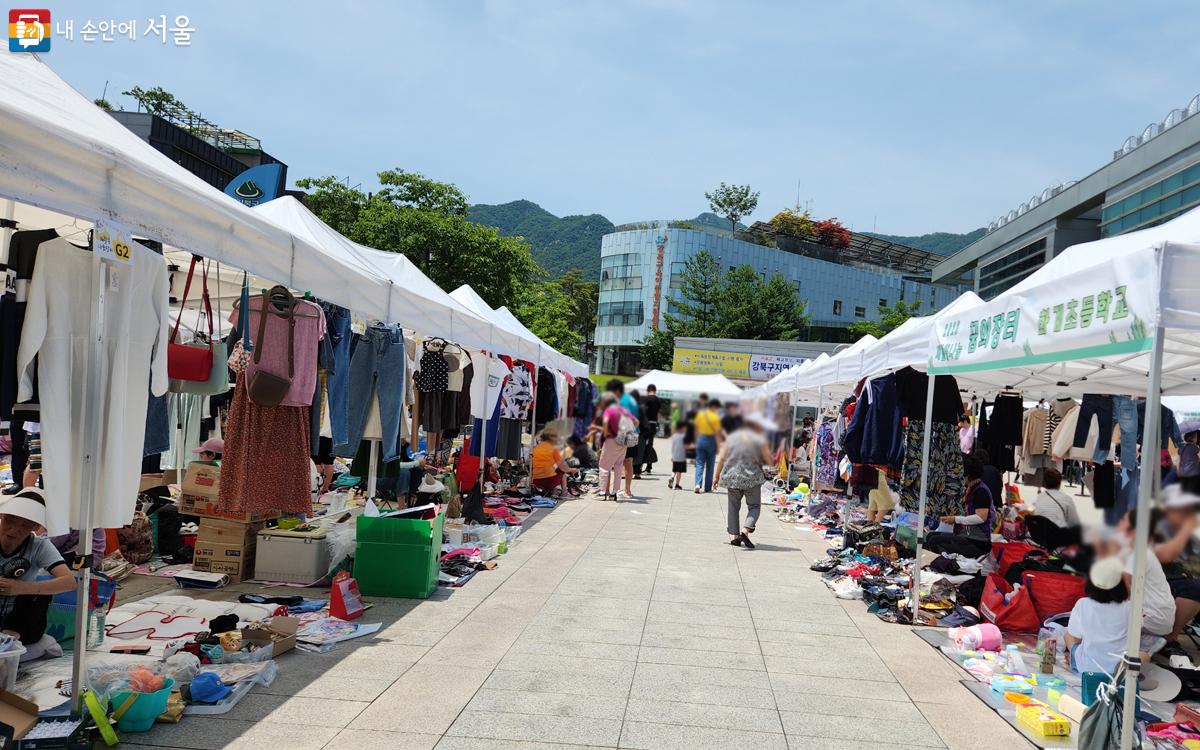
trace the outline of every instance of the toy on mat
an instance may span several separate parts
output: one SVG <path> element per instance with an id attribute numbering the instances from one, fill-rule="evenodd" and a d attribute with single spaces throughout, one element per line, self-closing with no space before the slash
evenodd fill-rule
<path id="1" fill-rule="evenodd" d="M 952 628 L 948 629 L 948 638 L 961 648 L 969 650 L 1000 651 L 1002 646 L 1001 632 L 997 626 L 991 623 L 982 623 L 977 625 Z"/>

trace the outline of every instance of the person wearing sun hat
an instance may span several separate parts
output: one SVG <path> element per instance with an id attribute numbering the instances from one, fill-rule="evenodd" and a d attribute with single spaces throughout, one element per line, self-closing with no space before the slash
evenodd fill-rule
<path id="1" fill-rule="evenodd" d="M 1200 508 L 1200 496 L 1187 491 L 1179 483 L 1163 487 L 1161 520 L 1152 520 L 1151 529 L 1158 542 L 1152 549 L 1161 564 L 1171 593 L 1175 601 L 1174 628 L 1166 637 L 1167 643 L 1164 653 L 1168 655 L 1186 655 L 1178 641 L 1188 624 L 1200 614 L 1200 543 L 1195 534 L 1200 521 L 1196 513 Z"/>
<path id="2" fill-rule="evenodd" d="M 75 585 L 75 578 L 58 551 L 47 537 L 37 535 L 46 523 L 45 501 L 41 488 L 29 487 L 0 502 L 0 632 L 17 637 L 26 645 L 37 643 L 45 633 L 49 605 L 52 595 L 72 590 Z M 37 577 L 49 573 L 51 580 L 37 581 Z"/>
<path id="3" fill-rule="evenodd" d="M 206 462 L 220 467 L 224 446 L 224 441 L 220 438 L 209 438 L 199 446 L 192 449 L 192 453 L 198 455 L 198 460 L 202 462 Z"/>

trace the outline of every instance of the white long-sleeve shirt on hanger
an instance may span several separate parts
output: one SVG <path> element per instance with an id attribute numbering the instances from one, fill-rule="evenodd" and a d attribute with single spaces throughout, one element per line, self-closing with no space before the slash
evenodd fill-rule
<path id="1" fill-rule="evenodd" d="M 77 524 L 77 498 L 81 496 L 84 447 L 83 420 L 90 343 L 89 332 L 97 294 L 92 254 L 60 238 L 39 245 L 17 360 L 20 400 L 31 397 L 35 377 L 34 356 L 39 357 L 36 371 L 40 390 L 43 464 L 48 531 L 52 534 L 66 533 Z M 130 262 L 108 264 L 105 313 L 103 323 L 104 348 L 99 366 L 107 373 L 107 389 L 102 393 L 99 441 L 94 447 L 98 472 L 94 528 L 119 528 L 131 522 L 136 505 L 147 411 L 146 382 L 155 396 L 167 392 L 167 347 L 169 321 L 167 265 L 162 257 L 135 242 Z"/>

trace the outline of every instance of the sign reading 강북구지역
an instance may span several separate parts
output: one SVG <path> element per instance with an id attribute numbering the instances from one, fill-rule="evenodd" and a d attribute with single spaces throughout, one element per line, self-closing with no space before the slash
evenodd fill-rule
<path id="1" fill-rule="evenodd" d="M 806 362 L 807 358 L 782 355 L 754 354 L 739 352 L 730 352 L 682 348 L 675 348 L 672 368 L 674 372 L 698 374 L 721 374 L 727 377 L 765 381 L 788 368 Z"/>
<path id="2" fill-rule="evenodd" d="M 950 373 L 1004 368 L 1149 350 L 1158 316 L 1157 257 L 1152 253 L 1134 253 L 1129 256 L 1048 279 L 1046 283 L 999 295 L 996 299 L 939 320 L 935 329 L 937 339 L 930 363 L 930 373 Z"/>

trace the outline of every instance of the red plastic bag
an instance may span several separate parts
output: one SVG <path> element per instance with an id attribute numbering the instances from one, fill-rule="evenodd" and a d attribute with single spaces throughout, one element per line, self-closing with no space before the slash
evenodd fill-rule
<path id="1" fill-rule="evenodd" d="M 1022 586 L 1009 602 L 1005 603 L 1005 597 L 1015 588 L 1001 577 L 993 573 L 987 576 L 979 608 L 982 615 L 1003 631 L 1012 632 L 1037 633 L 1042 621 L 1035 608 L 1026 586 Z"/>
<path id="2" fill-rule="evenodd" d="M 347 621 L 361 617 L 365 610 L 356 580 L 346 571 L 341 571 L 335 575 L 332 583 L 330 605 L 330 614 L 334 617 Z"/>
<path id="3" fill-rule="evenodd" d="M 1023 561 L 1028 552 L 1035 551 L 1045 554 L 1043 550 L 1035 545 L 1020 542 L 992 542 L 992 556 L 996 563 L 998 572 L 1001 577 L 1006 576 L 1009 566 Z"/>
<path id="4" fill-rule="evenodd" d="M 1085 579 L 1071 574 L 1039 571 L 1025 573 L 1023 579 L 1026 589 L 1029 593 L 1039 618 L 1043 621 L 1052 616 L 1071 611 L 1076 603 L 1084 594 Z"/>

